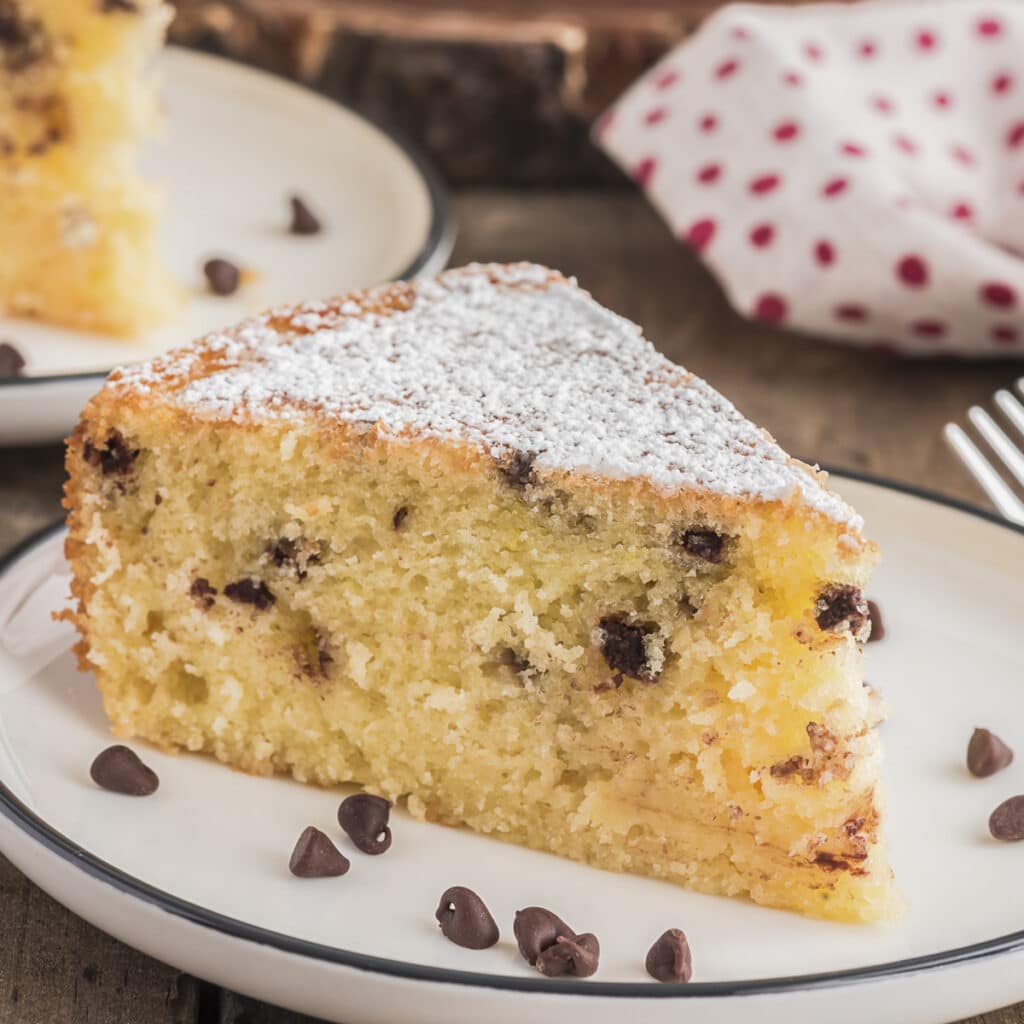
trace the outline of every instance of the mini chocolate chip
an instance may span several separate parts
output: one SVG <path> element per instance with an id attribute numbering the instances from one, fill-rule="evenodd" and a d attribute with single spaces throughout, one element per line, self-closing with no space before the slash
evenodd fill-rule
<path id="1" fill-rule="evenodd" d="M 681 533 L 680 542 L 684 549 L 690 554 L 705 561 L 716 564 L 722 561 L 725 538 L 721 535 L 714 531 L 705 529 L 691 529 Z"/>
<path id="2" fill-rule="evenodd" d="M 456 886 L 448 889 L 442 894 L 435 915 L 443 934 L 456 945 L 471 949 L 484 949 L 495 945 L 499 938 L 498 926 L 481 898 L 473 891 L 464 887 Z"/>
<path id="3" fill-rule="evenodd" d="M 10 379 L 22 376 L 26 362 L 20 351 L 10 342 L 4 341 L 0 343 L 0 379 Z"/>
<path id="4" fill-rule="evenodd" d="M 322 224 L 299 195 L 291 195 L 290 200 L 291 212 L 292 216 L 290 230 L 292 234 L 301 235 L 311 235 L 319 233 L 322 229 Z"/>
<path id="5" fill-rule="evenodd" d="M 970 739 L 967 752 L 967 766 L 971 774 L 980 778 L 989 777 L 1011 764 L 1014 758 L 1013 751 L 998 737 L 985 728 L 976 728 Z"/>
<path id="6" fill-rule="evenodd" d="M 121 434 L 115 430 L 108 435 L 104 447 L 96 448 L 88 439 L 83 446 L 83 457 L 86 462 L 94 466 L 99 466 L 103 475 L 125 475 L 131 471 L 140 453 L 141 449 L 131 449 Z"/>
<path id="7" fill-rule="evenodd" d="M 214 258 L 205 263 L 203 269 L 211 291 L 220 296 L 227 296 L 233 294 L 239 287 L 241 276 L 237 265 L 223 258 Z"/>
<path id="8" fill-rule="evenodd" d="M 294 540 L 287 538 L 281 538 L 266 551 L 276 568 L 293 570 L 298 580 L 302 581 L 308 576 L 308 566 L 320 564 L 321 557 L 319 545 L 303 540 Z"/>
<path id="9" fill-rule="evenodd" d="M 685 935 L 682 930 L 673 928 L 664 932 L 651 947 L 647 954 L 645 964 L 648 974 L 659 982 L 687 983 L 692 978 L 692 955 Z"/>
<path id="10" fill-rule="evenodd" d="M 599 624 L 603 634 L 602 653 L 609 667 L 629 677 L 647 682 L 655 682 L 659 673 L 655 672 L 650 664 L 646 648 L 646 638 L 657 632 L 657 627 L 651 624 L 634 624 L 627 621 L 624 616 L 606 616 L 600 620 Z"/>
<path id="11" fill-rule="evenodd" d="M 816 622 L 821 630 L 833 630 L 845 623 L 849 624 L 850 631 L 856 636 L 861 634 L 868 619 L 868 606 L 860 589 L 851 585 L 832 585 L 823 590 L 817 599 L 816 608 Z"/>
<path id="12" fill-rule="evenodd" d="M 303 878 L 336 877 L 346 874 L 350 867 L 350 862 L 335 846 L 326 834 L 312 826 L 308 826 L 302 832 L 289 859 L 289 869 L 293 875 Z"/>
<path id="13" fill-rule="evenodd" d="M 543 951 L 555 943 L 559 936 L 573 937 L 575 933 L 564 921 L 552 912 L 544 908 L 533 906 L 515 912 L 513 931 L 521 954 L 531 966 L 536 965 L 537 959 Z"/>
<path id="14" fill-rule="evenodd" d="M 1009 841 L 1017 841 L 1024 840 L 1024 795 L 1018 795 L 1010 798 L 1002 803 L 991 815 L 989 821 L 989 827 L 991 835 L 998 840 Z"/>
<path id="15" fill-rule="evenodd" d="M 409 509 L 408 506 L 402 506 L 395 510 L 392 520 L 393 527 L 396 531 L 401 528 L 409 513 Z"/>
<path id="16" fill-rule="evenodd" d="M 536 453 L 515 451 L 499 461 L 498 468 L 508 485 L 514 489 L 521 490 L 537 482 L 534 466 L 536 459 Z"/>
<path id="17" fill-rule="evenodd" d="M 246 577 L 227 584 L 224 588 L 224 595 L 231 600 L 241 603 L 250 604 L 261 610 L 265 610 L 273 606 L 276 601 L 275 595 L 269 590 L 264 582 L 252 577 Z"/>
<path id="18" fill-rule="evenodd" d="M 338 811 L 338 820 L 341 827 L 360 851 L 373 855 L 383 854 L 391 847 L 392 834 L 388 824 L 391 805 L 390 801 L 378 796 L 363 793 L 350 796 L 343 800 Z"/>
<path id="19" fill-rule="evenodd" d="M 208 579 L 201 577 L 197 577 L 192 583 L 190 589 L 190 595 L 203 609 L 208 610 L 214 605 L 216 596 L 218 592 L 216 588 L 211 585 Z"/>
<path id="20" fill-rule="evenodd" d="M 574 936 L 559 935 L 554 943 L 542 951 L 536 960 L 536 967 L 544 976 L 553 977 L 567 975 L 584 978 L 593 975 L 598 969 L 600 949 L 598 939 L 591 932 Z"/>
<path id="21" fill-rule="evenodd" d="M 883 617 L 879 606 L 873 599 L 867 601 L 869 619 L 871 623 L 871 631 L 868 637 L 868 642 L 875 642 L 883 640 L 885 636 L 885 629 Z"/>
<path id="22" fill-rule="evenodd" d="M 131 796 L 149 796 L 158 789 L 159 780 L 155 772 L 143 763 L 133 750 L 123 745 L 113 745 L 101 752 L 93 761 L 90 770 L 90 774 L 94 782 L 103 789 Z"/>

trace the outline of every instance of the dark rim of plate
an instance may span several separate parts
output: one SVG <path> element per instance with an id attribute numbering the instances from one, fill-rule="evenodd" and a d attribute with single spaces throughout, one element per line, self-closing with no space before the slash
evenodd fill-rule
<path id="1" fill-rule="evenodd" d="M 444 251 L 446 259 L 455 240 L 456 228 L 448 192 L 438 172 L 418 147 L 400 130 L 380 117 L 333 100 L 341 108 L 365 121 L 391 140 L 413 166 L 427 189 L 431 210 L 430 224 L 422 246 L 410 263 L 394 276 L 392 280 L 410 280 L 416 277 L 433 258 L 438 251 Z M 59 383 L 94 381 L 98 384 L 107 378 L 110 370 L 5 378 L 0 378 L 0 388 Z M 237 65 L 241 70 L 270 78 L 278 78 L 284 85 L 299 89 L 304 88 L 293 81 L 258 68 L 183 47 L 169 47 L 169 49 L 182 50 L 203 58 Z M 331 98 L 306 89 L 318 99 L 330 102 Z"/>
<path id="2" fill-rule="evenodd" d="M 0 812 L 22 831 L 70 865 L 128 895 L 175 916 L 230 937 L 271 947 L 285 953 L 404 979 L 534 993 L 600 997 L 679 999 L 740 996 L 819 989 L 882 980 L 962 964 L 1024 949 L 1024 930 L 975 944 L 923 956 L 864 967 L 806 975 L 719 982 L 700 982 L 683 985 L 660 985 L 654 982 L 604 982 L 551 980 L 530 976 L 516 977 L 432 967 L 353 952 L 303 940 L 246 923 L 173 896 L 126 873 L 90 853 L 47 824 L 0 782 Z M 1013 525 L 995 514 L 927 490 L 865 473 L 831 469 L 834 475 L 884 488 L 954 509 L 1024 536 L 1024 527 Z M 0 576 L 22 556 L 64 527 L 59 521 L 24 541 L 0 560 Z"/>

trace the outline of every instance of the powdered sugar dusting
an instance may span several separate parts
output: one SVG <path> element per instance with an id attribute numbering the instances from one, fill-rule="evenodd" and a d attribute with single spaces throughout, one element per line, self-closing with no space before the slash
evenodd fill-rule
<path id="1" fill-rule="evenodd" d="M 387 288 L 332 305 L 318 304 L 274 312 L 151 363 L 120 371 L 111 386 L 143 391 L 155 386 L 195 414 L 213 418 L 304 419 L 312 410 L 340 419 L 375 424 L 383 434 L 469 441 L 499 458 L 518 451 L 536 455 L 535 467 L 583 470 L 615 478 L 644 476 L 663 489 L 703 488 L 722 495 L 801 502 L 857 532 L 862 522 L 851 509 L 711 387 L 658 354 L 637 326 L 602 307 L 573 283 L 538 265 L 472 266 L 412 285 L 411 300 L 391 311 L 379 310 L 396 291 Z M 189 380 L 200 358 L 206 357 L 209 369 Z"/>

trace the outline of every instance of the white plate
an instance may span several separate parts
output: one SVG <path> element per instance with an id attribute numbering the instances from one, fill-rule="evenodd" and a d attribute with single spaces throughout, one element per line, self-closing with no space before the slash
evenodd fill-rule
<path id="1" fill-rule="evenodd" d="M 162 95 L 167 117 L 164 131 L 144 153 L 144 171 L 165 186 L 167 205 L 162 222 L 161 248 L 168 266 L 192 296 L 178 320 L 134 342 L 22 320 L 0 319 L 0 338 L 12 339 L 27 359 L 26 377 L 0 382 L 0 445 L 58 440 L 71 431 L 81 407 L 115 365 L 141 359 L 278 303 L 325 297 L 387 280 L 435 273 L 444 267 L 455 235 L 445 194 L 433 171 L 396 139 L 353 112 L 304 88 L 233 62 L 170 47 L 161 56 Z M 201 269 L 207 257 L 222 255 L 255 272 L 256 278 L 229 298 L 207 295 Z M 326 228 L 316 236 L 291 236 L 287 198 L 292 192 L 304 196 Z"/>
<path id="2" fill-rule="evenodd" d="M 346 1024 L 609 1022 L 699 1020 L 703 1022 L 870 1020 L 875 1024 L 936 1024 L 1024 999 L 1024 844 L 998 844 L 987 836 L 987 814 L 1007 796 L 1024 791 L 1024 759 L 988 781 L 969 778 L 962 763 L 972 727 L 989 724 L 1024 753 L 1024 648 L 1019 639 L 1024 592 L 1024 532 L 942 503 L 865 481 L 837 478 L 838 487 L 863 513 L 886 555 L 871 591 L 883 605 L 890 636 L 868 648 L 869 674 L 891 701 L 891 720 L 884 726 L 890 801 L 888 825 L 894 866 L 911 910 L 898 925 L 871 927 L 828 923 L 689 892 L 666 883 L 608 873 L 457 830 L 418 823 L 397 812 L 391 852 L 373 859 L 349 850 L 334 820 L 339 793 L 246 776 L 201 757 L 141 752 L 162 778 L 160 791 L 139 801 L 100 791 L 87 778 L 91 758 L 110 741 L 97 693 L 72 665 L 70 629 L 49 620 L 65 589 L 60 533 L 52 533 L 11 559 L 0 575 L 0 642 L 7 650 L 0 672 L 0 850 L 37 883 L 78 914 L 134 946 L 194 974 L 272 1002 Z M 601 970 L 587 981 L 544 980 L 518 958 L 509 926 L 516 908 L 544 904 L 602 940 Z M 441 938 L 432 917 L 438 895 L 451 884 L 466 884 L 483 894 L 503 929 L 500 945 L 482 953 L 461 949 Z M 294 839 L 311 822 L 335 835 L 352 856 L 352 870 L 342 879 L 299 881 L 285 868 Z M 661 986 L 645 978 L 642 959 L 653 938 L 672 925 L 686 930 L 695 954 L 695 979 L 689 986 Z"/>

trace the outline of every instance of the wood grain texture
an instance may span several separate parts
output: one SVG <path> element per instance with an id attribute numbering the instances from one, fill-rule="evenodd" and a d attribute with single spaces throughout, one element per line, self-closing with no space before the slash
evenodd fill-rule
<path id="1" fill-rule="evenodd" d="M 1022 363 L 908 362 L 800 337 L 746 322 L 732 312 L 715 280 L 673 238 L 640 197 L 612 192 L 525 193 L 473 190 L 457 196 L 456 210 L 462 229 L 453 261 L 535 259 L 573 274 L 602 301 L 644 325 L 648 334 L 667 354 L 708 379 L 753 418 L 771 429 L 785 447 L 805 458 L 881 474 L 981 504 L 985 500 L 941 442 L 940 427 L 1023 372 Z M 0 1024 L 310 1024 L 308 1019 L 200 984 L 117 943 L 56 905 L 0 858 Z M 60 446 L 0 451 L 0 552 L 58 517 L 63 470 Z M 974 1018 L 966 1024 L 1024 1024 L 1024 1005 Z"/>

